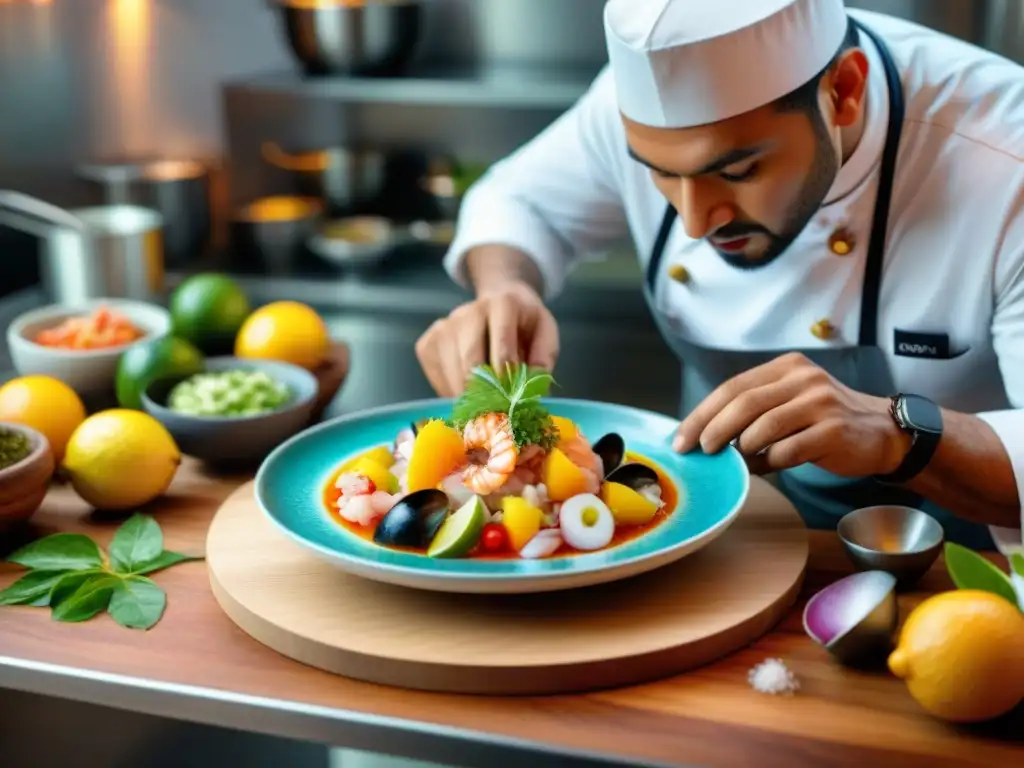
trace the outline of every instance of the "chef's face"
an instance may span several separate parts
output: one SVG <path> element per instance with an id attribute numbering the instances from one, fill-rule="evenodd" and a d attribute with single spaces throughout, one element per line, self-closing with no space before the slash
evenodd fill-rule
<path id="1" fill-rule="evenodd" d="M 784 109 L 776 103 L 719 123 L 687 129 L 662 129 L 641 125 L 624 118 L 630 155 L 648 168 L 658 189 L 678 211 L 689 237 L 707 240 L 726 261 L 744 269 L 765 266 L 786 250 L 819 209 L 836 177 L 843 154 L 845 131 L 861 124 L 868 62 L 860 50 L 844 53 L 823 76 L 806 109 Z"/>

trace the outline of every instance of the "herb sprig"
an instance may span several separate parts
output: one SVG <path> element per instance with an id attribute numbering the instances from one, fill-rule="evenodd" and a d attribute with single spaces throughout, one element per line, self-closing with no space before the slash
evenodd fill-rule
<path id="1" fill-rule="evenodd" d="M 481 365 L 473 368 L 464 393 L 455 401 L 448 424 L 461 432 L 471 420 L 491 413 L 507 414 L 516 444 L 521 449 L 528 445 L 537 445 L 548 450 L 557 443 L 558 433 L 548 412 L 539 401 L 549 393 L 554 378 L 547 370 L 522 364 L 515 365 L 507 364 L 504 373 L 500 375 L 490 365 Z"/>
<path id="2" fill-rule="evenodd" d="M 148 575 L 185 561 L 202 559 L 163 549 L 162 529 L 151 516 L 136 513 L 119 527 L 112 539 L 108 555 L 90 538 L 81 534 L 59 533 L 46 536 L 14 552 L 6 560 L 29 569 L 28 573 L 0 592 L 0 605 L 25 605 L 50 608 L 53 620 L 65 622 L 82 622 L 106 610 L 116 622 L 127 628 L 149 630 L 161 619 L 166 607 L 166 593 Z"/>

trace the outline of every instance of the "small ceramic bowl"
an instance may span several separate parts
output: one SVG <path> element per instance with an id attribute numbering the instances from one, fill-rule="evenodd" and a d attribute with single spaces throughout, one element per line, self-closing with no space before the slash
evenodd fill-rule
<path id="1" fill-rule="evenodd" d="M 900 589 L 908 588 L 916 584 L 935 562 L 943 546 L 944 534 L 942 527 L 934 518 L 919 510 L 904 506 L 887 505 L 862 508 L 849 513 L 840 520 L 837 528 L 839 537 L 848 556 L 859 570 L 882 570 L 894 576 Z"/>
<path id="2" fill-rule="evenodd" d="M 131 346 L 165 336 L 170 332 L 172 324 L 170 314 L 166 309 L 151 303 L 133 300 L 109 298 L 95 300 L 78 305 L 51 305 L 26 312 L 13 321 L 7 331 L 7 341 L 14 367 L 19 375 L 45 375 L 64 381 L 86 401 L 110 394 L 114 391 L 117 366 L 122 353 Z M 129 344 L 107 349 L 78 351 L 53 348 L 37 344 L 33 340 L 39 332 L 56 326 L 69 318 L 87 315 L 100 307 L 107 307 L 125 316 L 145 334 L 142 338 Z"/>
<path id="3" fill-rule="evenodd" d="M 899 618 L 895 577 L 882 571 L 866 571 L 849 576 L 834 583 L 818 592 L 808 601 L 803 614 L 804 630 L 813 640 L 827 649 L 832 656 L 845 665 L 854 666 L 869 666 L 883 662 L 892 648 L 892 642 Z"/>
<path id="4" fill-rule="evenodd" d="M 44 500 L 51 479 L 55 471 L 55 459 L 48 441 L 40 432 L 23 425 L 0 421 L 0 429 L 23 433 L 29 439 L 30 453 L 19 462 L 0 470 L 0 534 L 30 519 Z"/>
<path id="5" fill-rule="evenodd" d="M 142 395 L 143 409 L 166 427 L 183 453 L 212 464 L 250 464 L 259 462 L 279 444 L 307 427 L 316 404 L 319 387 L 316 377 L 304 368 L 283 362 L 225 357 L 215 357 L 206 359 L 206 371 L 253 370 L 262 371 L 290 388 L 292 397 L 283 407 L 259 415 L 238 417 L 197 416 L 179 413 L 167 407 L 167 400 L 174 387 L 189 376 L 162 378 L 150 383 Z"/>

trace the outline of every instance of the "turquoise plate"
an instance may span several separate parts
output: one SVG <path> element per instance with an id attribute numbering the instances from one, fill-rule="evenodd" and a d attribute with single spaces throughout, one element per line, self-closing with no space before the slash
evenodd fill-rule
<path id="1" fill-rule="evenodd" d="M 445 417 L 450 413 L 451 400 L 434 399 L 383 407 L 343 416 L 308 429 L 280 445 L 265 459 L 256 476 L 255 493 L 259 506 L 286 535 L 346 571 L 373 580 L 415 588 L 460 593 L 522 593 L 574 588 L 621 579 L 660 567 L 701 549 L 724 532 L 738 515 L 748 494 L 750 479 L 744 460 L 732 446 L 716 455 L 676 454 L 669 445 L 678 422 L 666 416 L 619 405 L 555 398 L 545 401 L 551 413 L 572 419 L 592 442 L 608 432 L 618 432 L 625 440 L 627 448 L 657 463 L 679 488 L 680 503 L 667 519 L 644 535 L 605 550 L 541 560 L 432 559 L 422 555 L 380 547 L 349 532 L 332 518 L 321 501 L 322 489 L 340 463 L 380 444 L 392 444 L 398 432 L 420 418 Z"/>

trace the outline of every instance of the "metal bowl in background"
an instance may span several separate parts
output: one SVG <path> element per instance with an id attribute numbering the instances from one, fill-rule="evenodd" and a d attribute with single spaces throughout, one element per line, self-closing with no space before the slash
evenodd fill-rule
<path id="1" fill-rule="evenodd" d="M 307 241 L 314 233 L 324 210 L 323 202 L 317 198 L 296 196 L 270 196 L 257 199 L 244 206 L 233 214 L 230 225 L 231 235 L 231 249 L 235 258 L 248 263 L 254 262 L 274 274 L 287 273 L 305 251 Z"/>
<path id="2" fill-rule="evenodd" d="M 309 241 L 309 247 L 318 256 L 336 267 L 357 269 L 376 266 L 384 262 L 394 247 L 404 241 L 403 232 L 387 218 L 378 216 L 355 216 L 346 218 L 324 221 Z"/>
<path id="3" fill-rule="evenodd" d="M 261 154 L 267 163 L 292 174 L 298 195 L 323 198 L 330 213 L 339 214 L 377 200 L 383 189 L 386 177 L 386 158 L 383 152 L 366 148 L 334 147 L 296 153 L 286 152 L 274 142 L 264 142 L 261 147 Z"/>
<path id="4" fill-rule="evenodd" d="M 394 75 L 406 67 L 416 50 L 421 35 L 423 8 L 422 0 L 294 0 L 271 0 L 279 9 L 287 41 L 293 53 L 308 75 Z"/>
<path id="5" fill-rule="evenodd" d="M 866 571 L 877 570 L 886 572 L 896 578 L 899 588 L 906 589 L 916 584 L 935 562 L 942 548 L 944 537 L 943 527 L 933 517 L 917 509 L 895 505 L 881 505 L 854 510 L 838 521 L 837 532 L 848 557 L 859 570 Z"/>

